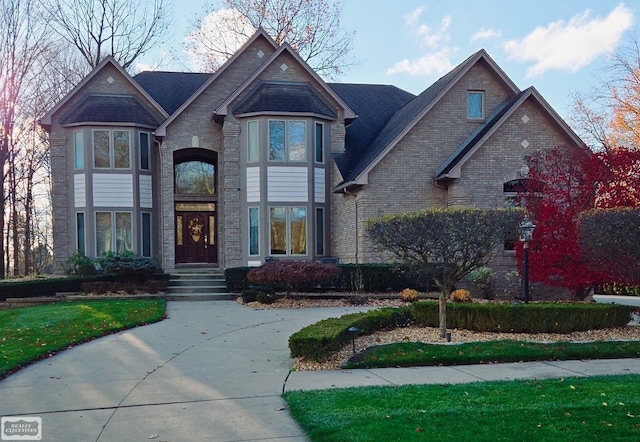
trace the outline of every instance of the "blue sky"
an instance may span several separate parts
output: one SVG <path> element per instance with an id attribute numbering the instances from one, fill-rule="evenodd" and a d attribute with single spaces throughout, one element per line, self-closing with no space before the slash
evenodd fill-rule
<path id="1" fill-rule="evenodd" d="M 498 0 L 473 1 L 469 0 L 429 1 L 397 0 L 392 2 L 372 0 L 344 0 L 343 24 L 357 33 L 353 53 L 362 64 L 341 77 L 340 82 L 392 84 L 415 94 L 419 93 L 456 65 L 483 47 L 521 89 L 534 85 L 562 117 L 569 117 L 572 90 L 586 91 L 597 83 L 595 75 L 602 75 L 608 52 L 631 40 L 627 34 L 636 32 L 637 17 L 640 12 L 640 0 L 625 1 L 591 0 L 540 0 L 527 2 Z M 179 0 L 175 10 L 172 44 L 178 50 L 193 18 L 204 15 L 205 0 Z M 142 63 L 154 64 L 149 55 Z"/>

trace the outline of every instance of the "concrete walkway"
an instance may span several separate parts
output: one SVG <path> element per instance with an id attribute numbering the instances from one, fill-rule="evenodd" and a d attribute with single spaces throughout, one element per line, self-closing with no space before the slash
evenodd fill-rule
<path id="1" fill-rule="evenodd" d="M 456 383 L 482 380 L 582 376 L 598 374 L 640 373 L 640 360 L 506 364 L 477 366 L 363 370 L 323 372 L 289 372 L 293 360 L 289 359 L 288 337 L 303 327 L 324 318 L 339 316 L 366 308 L 327 308 L 292 310 L 256 310 L 241 306 L 234 301 L 211 302 L 169 302 L 168 320 L 109 336 L 71 349 L 27 367 L 0 382 L 0 416 L 39 416 L 42 420 L 43 441 L 216 441 L 307 441 L 305 435 L 288 413 L 280 393 L 293 390 L 372 385 L 396 385 L 408 383 Z"/>

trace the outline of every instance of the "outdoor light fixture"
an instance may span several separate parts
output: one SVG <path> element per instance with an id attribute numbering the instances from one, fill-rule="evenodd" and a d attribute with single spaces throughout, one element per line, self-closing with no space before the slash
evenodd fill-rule
<path id="1" fill-rule="evenodd" d="M 352 339 L 353 354 L 357 353 L 356 352 L 355 347 L 355 339 L 357 334 L 360 330 L 359 328 L 355 327 L 350 327 L 348 330 L 349 333 L 351 333 Z"/>
<path id="2" fill-rule="evenodd" d="M 529 244 L 533 237 L 533 233 L 536 227 L 536 225 L 532 221 L 527 218 L 525 218 L 519 227 L 520 240 L 523 242 L 524 258 L 524 302 L 527 303 L 529 302 Z"/>

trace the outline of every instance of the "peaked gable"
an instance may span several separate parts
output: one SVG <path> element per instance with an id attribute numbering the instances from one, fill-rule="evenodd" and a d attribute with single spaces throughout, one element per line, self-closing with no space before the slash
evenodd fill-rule
<path id="1" fill-rule="evenodd" d="M 544 99 L 534 87 L 530 87 L 517 95 L 514 99 L 503 104 L 496 109 L 492 115 L 488 117 L 486 123 L 477 128 L 469 137 L 443 164 L 436 172 L 436 180 L 440 180 L 461 177 L 461 168 L 473 155 L 508 119 L 515 112 L 529 99 L 533 99 L 541 108 L 544 114 L 550 118 L 577 146 L 585 144 Z"/>
<path id="2" fill-rule="evenodd" d="M 176 119 L 199 97 L 224 73 L 235 63 L 238 58 L 252 47 L 257 40 L 262 39 L 267 42 L 275 51 L 278 46 L 270 36 L 266 32 L 263 28 L 259 28 L 243 45 L 240 49 L 239 49 L 217 70 L 211 75 L 195 92 L 174 111 L 171 115 L 156 131 L 156 135 L 161 137 L 166 136 L 167 127 Z M 262 57 L 266 56 L 263 52 Z"/>
<path id="3" fill-rule="evenodd" d="M 265 70 L 272 66 L 281 55 L 286 53 L 295 59 L 298 64 L 315 80 L 326 93 L 340 105 L 344 112 L 344 116 L 345 120 L 352 120 L 356 118 L 356 114 L 349 107 L 319 76 L 300 56 L 296 51 L 294 51 L 288 43 L 283 43 L 269 58 L 266 62 L 261 65 L 255 72 L 244 81 L 242 85 L 221 104 L 215 111 L 215 115 L 220 116 L 225 116 L 229 111 L 229 107 L 233 101 L 237 99 L 243 93 L 249 90 L 251 86 Z"/>
<path id="4" fill-rule="evenodd" d="M 465 75 L 473 66 L 482 61 L 491 69 L 514 94 L 518 94 L 520 90 L 484 50 L 480 50 L 468 58 L 396 112 L 378 134 L 367 151 L 361 158 L 357 158 L 355 164 L 342 165 L 343 182 L 339 185 L 338 189 L 351 185 L 367 184 L 367 175 L 370 170 L 383 159 L 386 155 Z"/>
<path id="5" fill-rule="evenodd" d="M 130 83 L 136 91 L 150 103 L 154 110 L 160 114 L 164 119 L 168 116 L 167 112 L 122 68 L 112 56 L 107 56 L 79 83 L 71 91 L 40 119 L 40 124 L 46 128 L 50 127 L 52 123 L 52 119 L 53 115 L 69 102 L 87 85 L 101 72 L 109 66 L 115 68 L 122 76 L 126 82 Z"/>

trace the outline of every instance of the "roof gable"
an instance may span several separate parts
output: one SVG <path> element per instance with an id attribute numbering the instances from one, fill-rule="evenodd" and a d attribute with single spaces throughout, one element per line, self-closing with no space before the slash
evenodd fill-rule
<path id="1" fill-rule="evenodd" d="M 480 61 L 484 61 L 487 65 L 504 83 L 515 94 L 521 92 L 518 88 L 487 53 L 485 50 L 480 50 L 468 58 L 396 112 L 389 120 L 385 126 L 378 134 L 365 154 L 360 158 L 356 164 L 352 164 L 346 175 L 343 174 L 343 183 L 338 187 L 343 187 L 352 184 L 366 184 L 368 179 L 368 172 L 383 159 L 386 155 L 464 76 L 470 69 Z"/>
<path id="2" fill-rule="evenodd" d="M 235 115 L 259 114 L 264 113 L 275 114 L 292 113 L 310 115 L 314 115 L 335 120 L 337 116 L 333 109 L 329 106 L 320 94 L 307 83 L 264 82 L 259 85 L 232 110 Z"/>
<path id="3" fill-rule="evenodd" d="M 166 135 L 166 128 L 205 91 L 240 57 L 244 53 L 252 46 L 255 41 L 261 38 L 267 41 L 275 50 L 278 46 L 272 38 L 268 35 L 264 29 L 259 28 L 244 44 L 241 48 L 236 51 L 232 57 L 231 57 L 217 70 L 190 96 L 188 100 L 184 101 L 156 131 L 156 135 L 161 137 Z"/>
<path id="4" fill-rule="evenodd" d="M 288 43 L 283 43 L 269 58 L 266 62 L 261 65 L 255 72 L 244 81 L 242 85 L 221 104 L 215 111 L 215 115 L 220 116 L 224 116 L 228 114 L 230 105 L 244 92 L 248 90 L 261 74 L 269 67 L 274 64 L 279 57 L 284 53 L 286 53 L 293 57 L 300 66 L 321 86 L 323 90 L 337 102 L 344 109 L 344 118 L 348 120 L 356 118 L 356 114 L 347 105 L 318 75 L 299 55 L 296 51 L 294 51 Z"/>
<path id="5" fill-rule="evenodd" d="M 133 123 L 154 128 L 162 122 L 155 116 L 134 96 L 121 96 L 89 94 L 84 97 L 68 112 L 60 118 L 61 125 L 67 125 L 83 123 Z"/>
<path id="6" fill-rule="evenodd" d="M 117 70 L 122 75 L 124 79 L 132 85 L 136 91 L 148 101 L 159 114 L 166 118 L 168 115 L 164 109 L 136 82 L 132 78 L 116 61 L 112 56 L 107 56 L 77 85 L 61 100 L 40 119 L 40 124 L 46 127 L 51 125 L 53 115 L 61 109 L 65 105 L 81 90 L 88 84 L 107 66 L 111 66 Z"/>
<path id="7" fill-rule="evenodd" d="M 541 107 L 544 113 L 548 115 L 567 136 L 573 140 L 576 145 L 583 145 L 584 143 L 566 123 L 544 99 L 534 87 L 530 87 L 517 95 L 513 100 L 509 101 L 498 107 L 492 115 L 488 117 L 486 123 L 477 128 L 469 137 L 443 164 L 436 172 L 436 180 L 455 178 L 461 178 L 461 168 L 473 155 L 502 125 L 506 120 L 530 98 L 536 101 Z"/>

